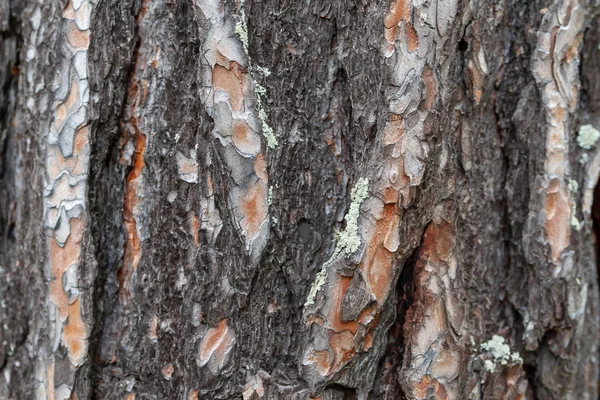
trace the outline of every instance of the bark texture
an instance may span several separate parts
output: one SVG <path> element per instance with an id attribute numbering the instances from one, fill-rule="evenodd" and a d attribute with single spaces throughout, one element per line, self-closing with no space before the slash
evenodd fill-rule
<path id="1" fill-rule="evenodd" d="M 600 306 L 597 263 L 600 226 L 600 73 L 600 2 L 593 0 L 0 0 L 0 398 L 12 399 L 460 399 L 598 399 Z"/>

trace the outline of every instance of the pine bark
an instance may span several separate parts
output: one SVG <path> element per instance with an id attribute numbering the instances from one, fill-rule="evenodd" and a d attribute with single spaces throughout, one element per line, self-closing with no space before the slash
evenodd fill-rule
<path id="1" fill-rule="evenodd" d="M 598 398 L 600 323 L 597 236 L 600 231 L 600 145 L 596 145 L 600 119 L 600 3 L 596 0 L 47 0 L 0 0 L 0 399 L 594 399 Z"/>

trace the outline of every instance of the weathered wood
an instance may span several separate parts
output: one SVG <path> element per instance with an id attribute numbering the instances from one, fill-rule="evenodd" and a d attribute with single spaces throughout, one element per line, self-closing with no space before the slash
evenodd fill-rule
<path id="1" fill-rule="evenodd" d="M 379 0 L 319 1 L 263 0 L 0 0 L 0 398 L 243 399 L 472 399 L 594 399 L 598 397 L 600 322 L 596 238 L 600 228 L 600 152 L 599 3 L 595 0 Z"/>

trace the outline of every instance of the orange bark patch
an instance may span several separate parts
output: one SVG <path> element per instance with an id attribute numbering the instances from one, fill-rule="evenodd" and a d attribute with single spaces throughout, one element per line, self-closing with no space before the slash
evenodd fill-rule
<path id="1" fill-rule="evenodd" d="M 385 28 L 389 29 L 393 27 L 398 25 L 401 20 L 408 21 L 410 17 L 411 0 L 397 0 L 391 3 L 390 9 L 384 20 L 384 24 Z"/>
<path id="2" fill-rule="evenodd" d="M 169 363 L 162 368 L 161 372 L 165 380 L 171 380 L 174 370 L 173 364 Z"/>
<path id="3" fill-rule="evenodd" d="M 394 204 L 398 202 L 399 198 L 399 194 L 397 190 L 392 187 L 389 186 L 385 188 L 380 192 L 383 200 L 385 204 Z"/>
<path id="4" fill-rule="evenodd" d="M 74 9 L 73 8 L 72 2 L 73 1 L 69 0 L 66 5 L 63 11 L 63 18 L 69 19 L 73 20 L 75 17 Z"/>
<path id="5" fill-rule="evenodd" d="M 191 233 L 194 241 L 194 243 L 197 247 L 199 244 L 199 237 L 200 221 L 198 217 L 194 214 L 191 219 L 190 224 Z"/>
<path id="6" fill-rule="evenodd" d="M 404 133 L 403 128 L 403 120 L 402 116 L 394 114 L 386 124 L 384 130 L 383 146 L 397 143 L 402 137 Z"/>
<path id="7" fill-rule="evenodd" d="M 81 250 L 81 242 L 85 225 L 85 219 L 81 217 L 79 218 L 73 218 L 68 222 L 70 225 L 70 235 L 65 243 L 64 247 L 60 247 L 52 237 L 48 238 L 49 250 L 49 258 L 51 269 L 52 279 L 49 285 L 49 296 L 51 300 L 57 307 L 61 320 L 65 320 L 69 314 L 67 302 L 67 297 L 63 287 L 62 281 L 63 275 L 69 267 L 78 263 L 80 258 Z"/>
<path id="8" fill-rule="evenodd" d="M 391 286 L 391 279 L 393 255 L 385 246 L 396 251 L 398 246 L 398 239 L 399 216 L 396 212 L 396 204 L 386 204 L 381 218 L 376 221 L 375 234 L 370 243 L 368 243 L 363 261 L 360 266 L 368 285 L 380 306 L 387 296 Z"/>
<path id="9" fill-rule="evenodd" d="M 437 94 L 437 85 L 435 76 L 432 69 L 427 65 L 426 65 L 422 73 L 421 77 L 423 82 L 425 86 L 426 93 L 425 104 L 424 102 L 425 109 L 429 110 L 433 105 L 435 101 Z"/>
<path id="10" fill-rule="evenodd" d="M 67 39 L 69 43 L 74 50 L 86 50 L 89 48 L 90 36 L 90 30 L 81 31 L 74 22 L 70 22 L 67 35 Z"/>
<path id="11" fill-rule="evenodd" d="M 232 109 L 239 112 L 242 108 L 243 102 L 243 82 L 238 63 L 232 62 L 234 68 L 228 69 L 219 65 L 214 66 L 212 74 L 212 84 L 215 90 L 220 90 L 225 92 L 228 94 Z"/>
<path id="12" fill-rule="evenodd" d="M 413 394 L 416 399 L 428 399 L 432 397 L 427 393 L 430 391 L 432 392 L 433 396 L 436 400 L 445 400 L 449 398 L 444 388 L 439 381 L 428 376 L 424 376 L 420 382 L 416 383 L 413 387 Z"/>
<path id="13" fill-rule="evenodd" d="M 406 25 L 407 35 L 407 47 L 409 51 L 409 52 L 413 52 L 417 50 L 419 41 L 417 32 L 416 31 L 413 27 L 413 26 L 407 23 Z"/>
<path id="14" fill-rule="evenodd" d="M 243 213 L 243 217 L 240 224 L 247 237 L 253 237 L 258 231 L 261 225 L 267 216 L 267 185 L 263 180 L 258 180 L 250 186 L 240 201 L 240 207 Z"/>
<path id="15" fill-rule="evenodd" d="M 329 332 L 329 344 L 334 353 L 334 358 L 330 370 L 337 371 L 345 364 L 349 361 L 355 352 L 353 340 L 354 336 L 352 333 L 346 330 L 338 333 Z"/>
<path id="16" fill-rule="evenodd" d="M 408 32 L 408 47 L 411 52 L 415 50 L 418 45 L 418 39 L 410 23 L 411 0 L 396 0 L 391 3 L 390 9 L 384 20 L 384 35 L 387 43 L 386 50 L 390 55 L 393 50 L 399 22 L 405 20 Z M 412 35 L 410 31 L 412 28 L 414 35 Z"/>
<path id="17" fill-rule="evenodd" d="M 261 140 L 258 134 L 252 130 L 246 122 L 241 120 L 234 120 L 232 128 L 232 140 L 234 145 L 239 152 L 248 155 L 254 156 L 261 152 Z"/>
<path id="18" fill-rule="evenodd" d="M 81 316 L 80 301 L 78 299 L 68 306 L 68 322 L 64 329 L 62 339 L 69 352 L 70 357 L 75 365 L 80 365 L 83 361 L 87 353 L 87 328 Z"/>
<path id="19" fill-rule="evenodd" d="M 124 223 L 127 234 L 123 264 L 119 271 L 118 276 L 120 287 L 119 291 L 121 299 L 126 302 L 130 299 L 130 286 L 131 278 L 139 263 L 141 256 L 141 242 L 137 232 L 137 223 L 134 216 L 134 210 L 140 199 L 140 190 L 142 183 L 142 171 L 145 166 L 144 157 L 146 146 L 146 137 L 138 128 L 136 119 L 132 116 L 131 123 L 135 129 L 136 137 L 136 146 L 133 157 L 133 166 L 126 179 L 126 184 L 123 211 L 123 215 Z"/>
<path id="20" fill-rule="evenodd" d="M 264 154 L 258 154 L 255 159 L 254 162 L 254 170 L 257 176 L 262 180 L 266 182 L 268 181 L 268 175 L 266 165 L 266 161 L 263 155 Z"/>
<path id="21" fill-rule="evenodd" d="M 198 400 L 198 396 L 199 392 L 198 389 L 191 389 L 188 396 L 188 400 Z"/>
<path id="22" fill-rule="evenodd" d="M 330 307 L 327 327 L 335 332 L 341 332 L 345 330 L 355 333 L 358 326 L 356 321 L 348 321 L 346 322 L 342 321 L 341 316 L 342 305 L 343 299 L 350 285 L 352 279 L 353 278 L 337 274 L 334 284 L 333 291 L 330 295 L 331 300 L 333 303 Z"/>
<path id="23" fill-rule="evenodd" d="M 151 319 L 149 324 L 148 335 L 149 339 L 153 341 L 157 341 L 157 334 L 158 318 L 155 314 Z"/>
<path id="24" fill-rule="evenodd" d="M 484 77 L 480 70 L 472 60 L 470 60 L 467 65 L 471 81 L 474 100 L 476 104 L 479 104 L 482 94 L 483 81 Z"/>
<path id="25" fill-rule="evenodd" d="M 314 365 L 315 368 L 320 375 L 324 376 L 328 375 L 331 367 L 331 356 L 329 351 L 323 350 L 313 351 L 308 355 L 307 359 L 308 363 Z"/>
<path id="26" fill-rule="evenodd" d="M 552 259 L 556 262 L 559 258 L 563 250 L 569 245 L 570 239 L 570 228 L 569 224 L 570 216 L 570 203 L 568 191 L 564 184 L 557 179 L 553 179 L 550 183 L 546 193 L 545 212 L 545 226 L 546 232 L 551 249 Z"/>
<path id="27" fill-rule="evenodd" d="M 217 364 L 222 365 L 224 359 L 231 347 L 235 339 L 235 336 L 233 332 L 227 325 L 227 319 L 222 319 L 217 326 L 208 330 L 202 340 L 200 345 L 199 354 L 200 366 L 206 365 L 213 356 Z"/>

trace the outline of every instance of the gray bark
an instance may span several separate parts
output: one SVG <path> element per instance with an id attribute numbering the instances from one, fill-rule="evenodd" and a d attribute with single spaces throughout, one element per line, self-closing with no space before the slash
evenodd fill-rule
<path id="1" fill-rule="evenodd" d="M 596 246 L 600 223 L 600 145 L 600 29 L 597 0 L 350 0 L 346 1 L 240 0 L 0 0 L 0 399 L 195 399 L 199 398 L 290 399 L 598 399 L 600 311 Z"/>

